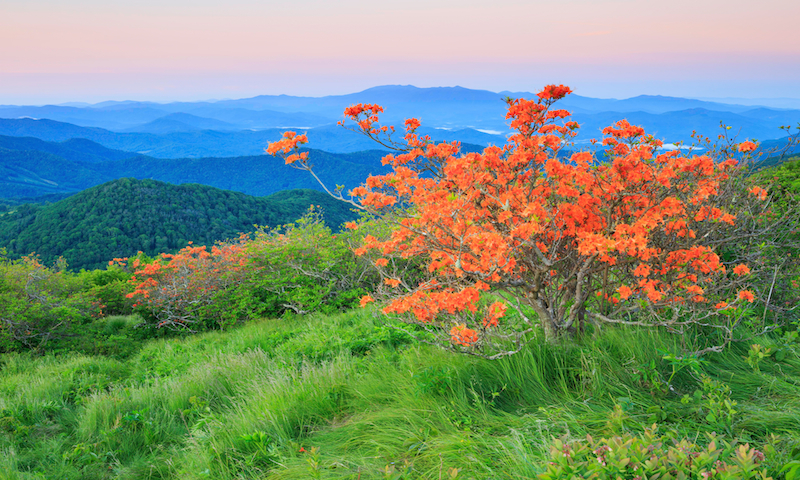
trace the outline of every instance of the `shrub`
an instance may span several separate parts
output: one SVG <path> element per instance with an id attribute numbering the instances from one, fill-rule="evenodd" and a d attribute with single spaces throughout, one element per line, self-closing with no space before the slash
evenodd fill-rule
<path id="1" fill-rule="evenodd" d="M 210 250 L 205 246 L 188 245 L 176 254 L 164 254 L 146 264 L 136 257 L 130 264 L 135 273 L 130 280 L 135 289 L 126 296 L 136 300 L 134 304 L 148 323 L 157 327 L 192 331 L 209 328 L 223 328 L 229 325 L 228 319 L 221 316 L 212 316 L 220 310 L 205 310 L 212 304 L 220 292 L 240 283 L 244 277 L 243 267 L 246 262 L 244 247 L 247 238 L 243 235 L 237 241 L 213 246 Z M 211 314 L 212 318 L 203 318 L 202 311 Z M 120 259 L 119 264 L 124 265 L 126 259 Z"/>
<path id="2" fill-rule="evenodd" d="M 104 315 L 130 315 L 133 311 L 133 302 L 126 296 L 134 290 L 129 282 L 132 275 L 117 264 L 113 263 L 104 270 L 99 269 L 88 271 L 82 270 L 78 275 L 84 283 L 84 287 L 88 294 L 100 301 L 101 310 Z"/>
<path id="3" fill-rule="evenodd" d="M 297 314 L 307 314 L 313 312 L 329 313 L 345 310 L 358 305 L 359 300 L 378 283 L 379 278 L 368 262 L 354 254 L 351 245 L 358 241 L 352 231 L 335 234 L 323 223 L 320 215 L 313 210 L 296 222 L 274 230 L 261 230 L 248 246 L 251 276 L 249 289 L 263 298 L 265 314 L 276 316 L 289 312 Z"/>
<path id="4" fill-rule="evenodd" d="M 626 435 L 596 440 L 588 435 L 586 441 L 569 442 L 556 439 L 550 447 L 550 459 L 544 472 L 537 475 L 540 480 L 554 480 L 568 478 L 618 479 L 622 478 L 639 480 L 653 478 L 664 480 L 676 479 L 727 480 L 768 479 L 767 472 L 758 465 L 765 460 L 764 454 L 746 444 L 737 446 L 712 437 L 705 448 L 685 439 L 678 441 L 671 435 L 659 436 L 653 428 L 639 436 Z"/>
<path id="5" fill-rule="evenodd" d="M 51 268 L 42 265 L 36 256 L 27 256 L 17 260 L 10 260 L 0 251 L 0 352 L 6 351 L 47 348 L 49 342 L 59 339 L 68 334 L 73 326 L 83 324 L 100 315 L 100 302 L 85 292 L 82 280 L 66 271 L 66 262 L 59 262 Z"/>
<path id="6" fill-rule="evenodd" d="M 703 155 L 684 156 L 678 151 L 663 151 L 661 141 L 623 120 L 604 130 L 603 156 L 586 150 L 562 159 L 559 155 L 580 128 L 567 111 L 550 108 L 571 91 L 567 86 L 545 86 L 536 100 L 508 99 L 508 118 L 514 131 L 505 147 L 488 147 L 481 153 L 461 154 L 458 142 L 437 144 L 417 134 L 418 119 L 406 119 L 403 141 L 394 141 L 395 128 L 378 124 L 381 106 L 360 104 L 345 109 L 345 118 L 356 123 L 355 130 L 399 152 L 383 159 L 395 169 L 391 174 L 370 177 L 350 194 L 351 204 L 392 221 L 398 226 L 387 239 L 367 235 L 357 253 L 378 255 L 379 265 L 389 265 L 399 259 L 420 258 L 431 275 L 422 282 L 392 275 L 392 270 L 383 271 L 383 289 L 391 300 L 383 311 L 423 326 L 439 337 L 439 343 L 467 353 L 496 358 L 518 352 L 537 325 L 552 340 L 583 329 L 586 321 L 669 327 L 674 332 L 696 323 L 718 330 L 721 344 L 728 344 L 752 301 L 769 303 L 770 292 L 756 289 L 750 279 L 759 279 L 774 266 L 758 252 L 741 248 L 754 242 L 771 243 L 774 223 L 761 224 L 770 198 L 763 187 L 742 182 L 748 170 L 740 167 L 734 155 L 748 156 L 757 146 L 751 141 L 727 145 Z M 308 137 L 287 131 L 281 141 L 268 145 L 267 153 L 283 155 L 287 163 L 310 172 L 308 152 L 298 152 Z M 497 292 L 504 300 L 483 304 L 486 291 Z M 345 201 L 340 188 L 330 193 Z M 509 307 L 516 315 L 505 315 Z"/>
<path id="7" fill-rule="evenodd" d="M 164 254 L 148 263 L 135 259 L 130 264 L 135 270 L 131 281 L 135 288 L 128 296 L 136 301 L 135 306 L 151 327 L 193 331 L 224 328 L 259 316 L 279 316 L 286 313 L 303 314 L 314 312 L 328 313 L 345 310 L 357 305 L 363 295 L 375 288 L 380 278 L 369 261 L 354 255 L 352 245 L 361 241 L 360 233 L 350 232 L 334 234 L 325 226 L 319 213 L 313 210 L 294 223 L 273 229 L 261 229 L 251 236 L 242 236 L 234 242 L 222 243 L 211 248 L 190 245 L 174 255 Z M 381 228 L 364 220 L 365 230 L 377 231 Z"/>

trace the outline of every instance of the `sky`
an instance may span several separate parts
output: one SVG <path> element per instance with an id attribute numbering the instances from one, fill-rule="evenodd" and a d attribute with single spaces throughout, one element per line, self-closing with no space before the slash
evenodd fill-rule
<path id="1" fill-rule="evenodd" d="M 0 0 L 0 104 L 35 104 L 116 100 L 182 101 L 250 97 L 263 94 L 317 96 L 352 93 L 377 85 L 455 86 L 496 91 L 535 91 L 547 84 L 566 84 L 578 95 L 605 98 L 626 98 L 642 94 L 708 98 L 800 98 L 800 0 L 621 0 L 609 1 L 595 0 L 405 0 L 401 2 L 350 0 L 61 0 Z"/>

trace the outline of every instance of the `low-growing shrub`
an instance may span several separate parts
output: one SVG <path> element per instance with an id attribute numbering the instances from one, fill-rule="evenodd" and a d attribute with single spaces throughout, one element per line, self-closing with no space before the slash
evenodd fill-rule
<path id="1" fill-rule="evenodd" d="M 641 480 L 655 478 L 662 480 L 678 479 L 727 480 L 768 479 L 767 470 L 758 466 L 766 459 L 763 453 L 747 444 L 736 444 L 717 439 L 712 436 L 705 447 L 686 439 L 677 440 L 674 435 L 658 435 L 655 427 L 638 436 L 627 434 L 610 438 L 595 439 L 588 435 L 585 441 L 568 442 L 560 439 L 555 440 L 550 447 L 550 459 L 544 472 L 537 475 L 540 480 L 559 480 L 568 478 L 625 479 Z"/>
<path id="2" fill-rule="evenodd" d="M 130 315 L 133 311 L 133 302 L 125 296 L 134 290 L 129 281 L 132 275 L 117 265 L 113 263 L 104 270 L 81 271 L 78 275 L 82 280 L 88 294 L 96 299 L 100 304 L 100 308 L 103 315 Z"/>
<path id="3" fill-rule="evenodd" d="M 36 256 L 27 256 L 17 260 L 10 260 L 0 251 L 0 352 L 33 349 L 47 349 L 49 343 L 68 335 L 73 326 L 83 324 L 100 315 L 100 302 L 84 290 L 84 286 L 80 279 L 68 272 L 64 262 L 60 262 L 50 268 L 40 263 Z"/>
<path id="4" fill-rule="evenodd" d="M 239 239 L 211 247 L 189 245 L 175 255 L 165 254 L 149 262 L 134 259 L 129 266 L 135 269 L 131 281 L 135 289 L 126 295 L 135 301 L 134 307 L 150 327 L 192 331 L 223 329 L 252 318 L 281 316 L 288 313 L 303 315 L 315 312 L 326 314 L 346 310 L 358 305 L 360 299 L 378 284 L 380 277 L 371 259 L 357 256 L 351 246 L 362 241 L 363 232 L 346 232 L 335 234 L 325 226 L 319 213 L 311 210 L 308 214 L 292 224 L 269 230 L 263 229 L 250 236 L 243 235 Z M 371 231 L 381 227 L 366 226 L 363 231 Z M 122 266 L 128 266 L 123 260 L 118 262 Z"/>

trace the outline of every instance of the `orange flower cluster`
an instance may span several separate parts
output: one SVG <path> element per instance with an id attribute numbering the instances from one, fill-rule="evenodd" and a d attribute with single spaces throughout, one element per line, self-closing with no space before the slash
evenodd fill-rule
<path id="1" fill-rule="evenodd" d="M 414 133 L 421 123 L 415 119 L 406 120 L 405 144 L 379 140 L 401 152 L 383 158 L 395 170 L 390 174 L 372 177 L 351 192 L 369 212 L 380 213 L 399 204 L 414 206 L 387 240 L 367 236 L 357 255 L 374 251 L 382 256 L 375 264 L 385 267 L 389 256 L 426 258 L 429 273 L 442 281 L 393 298 L 383 312 L 410 315 L 415 322 L 434 323 L 441 314 L 473 319 L 472 329 L 461 323 L 450 331 L 454 344 L 472 345 L 505 315 L 505 309 L 494 305 L 483 320 L 475 316 L 480 289 L 501 288 L 535 308 L 546 331 L 569 327 L 593 301 L 624 305 L 626 301 L 645 300 L 656 306 L 708 302 L 706 285 L 724 273 L 724 266 L 714 250 L 697 239 L 697 229 L 705 223 L 734 224 L 736 217 L 714 203 L 722 185 L 738 162 L 732 158 L 716 159 L 706 155 L 683 156 L 679 151 L 663 151 L 661 142 L 623 119 L 603 131 L 606 159 L 600 162 L 593 152 L 578 152 L 565 159 L 557 154 L 577 133 L 578 127 L 565 110 L 551 109 L 552 104 L 572 91 L 563 85 L 546 86 L 534 100 L 509 99 L 507 117 L 514 132 L 505 147 L 488 147 L 481 153 L 461 154 L 459 143 L 437 143 Z M 379 105 L 354 105 L 344 112 L 371 139 L 387 131 L 378 126 Z M 744 142 L 738 147 L 741 152 L 753 151 L 753 142 Z M 766 199 L 766 192 L 757 186 L 750 193 Z M 750 271 L 742 264 L 733 270 L 741 276 Z M 386 278 L 386 286 L 399 286 L 398 278 Z M 739 297 L 751 301 L 744 291 Z"/>
<path id="2" fill-rule="evenodd" d="M 478 333 L 474 330 L 467 328 L 464 324 L 460 324 L 453 327 L 450 331 L 451 338 L 453 343 L 464 346 L 471 346 L 478 342 L 479 338 Z"/>
<path id="3" fill-rule="evenodd" d="M 743 290 L 738 293 L 738 297 L 740 300 L 744 300 L 751 303 L 754 301 L 755 298 L 754 293 L 748 290 Z"/>
<path id="4" fill-rule="evenodd" d="M 750 273 L 750 269 L 747 265 L 741 264 L 736 266 L 733 270 L 734 273 L 741 276 L 742 275 L 746 275 Z"/>
<path id="5" fill-rule="evenodd" d="M 749 191 L 751 194 L 760 200 L 766 200 L 768 194 L 766 190 L 758 186 L 753 186 Z"/>
<path id="6" fill-rule="evenodd" d="M 737 148 L 739 152 L 744 153 L 746 153 L 754 151 L 757 149 L 757 145 L 754 142 L 750 141 L 746 141 L 741 143 L 740 143 Z"/>
<path id="7" fill-rule="evenodd" d="M 127 297 L 136 299 L 137 306 L 143 306 L 152 312 L 155 317 L 159 319 L 158 326 L 186 327 L 194 321 L 194 314 L 196 309 L 210 302 L 215 292 L 236 281 L 237 275 L 246 262 L 245 243 L 247 238 L 243 235 L 238 242 L 219 246 L 213 246 L 210 251 L 204 246 L 189 245 L 175 254 L 163 254 L 158 258 L 149 263 L 142 264 L 138 258 L 133 260 L 134 275 L 130 281 L 135 289 Z"/>
<path id="8" fill-rule="evenodd" d="M 277 153 L 287 153 L 297 148 L 299 144 L 304 144 L 308 142 L 306 134 L 298 135 L 293 131 L 288 131 L 283 134 L 283 139 L 277 142 L 270 143 L 265 151 L 270 155 L 274 155 Z"/>

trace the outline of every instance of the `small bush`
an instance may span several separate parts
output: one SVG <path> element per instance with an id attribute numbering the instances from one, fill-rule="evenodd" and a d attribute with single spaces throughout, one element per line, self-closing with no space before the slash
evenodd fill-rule
<path id="1" fill-rule="evenodd" d="M 10 260 L 0 251 L 0 352 L 47 348 L 52 341 L 65 337 L 75 325 L 81 325 L 100 315 L 100 303 L 84 290 L 82 281 L 67 271 L 65 262 L 59 262 L 51 268 L 45 266 L 34 256 L 27 256 L 17 260 Z"/>
<path id="2" fill-rule="evenodd" d="M 657 435 L 655 427 L 646 431 L 640 436 L 626 435 L 596 440 L 588 435 L 585 441 L 566 442 L 562 440 L 555 440 L 550 448 L 550 459 L 544 472 L 537 475 L 540 480 L 553 480 L 569 478 L 626 479 L 640 480 L 654 478 L 661 480 L 679 479 L 724 480 L 768 479 L 766 469 L 759 468 L 759 464 L 765 460 L 764 454 L 746 444 L 738 445 L 710 437 L 709 443 L 704 447 L 685 439 L 676 440 L 673 435 Z"/>

